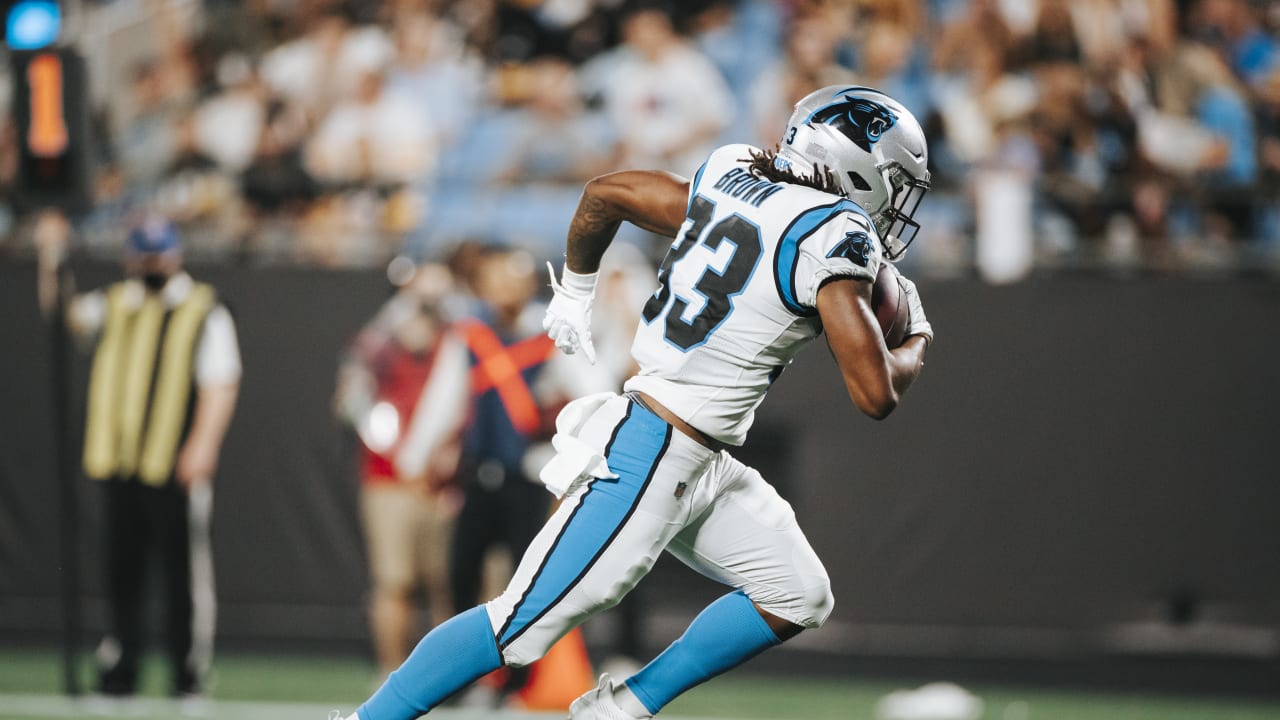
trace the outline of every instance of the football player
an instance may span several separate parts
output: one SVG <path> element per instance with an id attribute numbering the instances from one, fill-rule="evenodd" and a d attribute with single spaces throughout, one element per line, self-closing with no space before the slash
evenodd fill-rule
<path id="1" fill-rule="evenodd" d="M 735 459 L 728 450 L 742 443 L 767 389 L 802 347 L 825 331 L 853 404 L 872 418 L 887 417 L 919 373 L 933 333 L 913 283 L 900 277 L 910 310 L 907 337 L 899 347 L 888 348 L 869 304 L 880 264 L 901 259 L 919 229 L 912 215 L 929 186 L 926 143 L 918 122 L 901 104 L 877 91 L 860 87 L 826 87 L 799 101 L 776 150 L 734 144 L 714 150 L 691 181 L 662 172 L 622 171 L 588 182 L 568 232 L 565 266 L 543 324 L 560 349 L 595 359 L 589 329 L 598 265 L 622 221 L 675 238 L 658 274 L 659 287 L 645 304 L 632 351 L 640 371 L 625 384 L 625 395 L 599 394 L 574 401 L 557 417 L 556 456 L 541 472 L 543 482 L 564 501 L 526 551 L 508 588 L 496 599 L 452 618 L 426 636 L 410 657 L 357 712 L 359 720 L 408 720 L 431 710 L 454 692 L 495 668 L 530 664 L 573 627 L 619 601 L 648 571 L 664 549 L 703 574 L 734 588 L 697 616 L 682 637 L 641 670 L 621 683 L 606 675 L 568 711 L 574 720 L 625 720 L 651 717 L 682 692 L 827 619 L 834 603 L 826 571 L 795 520 L 793 510 L 758 473 Z"/>

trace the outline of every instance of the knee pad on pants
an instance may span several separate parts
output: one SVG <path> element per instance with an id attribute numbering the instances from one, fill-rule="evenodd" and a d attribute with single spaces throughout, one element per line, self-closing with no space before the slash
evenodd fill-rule
<path id="1" fill-rule="evenodd" d="M 830 581 L 825 577 L 821 583 L 807 587 L 803 604 L 807 618 L 806 622 L 796 623 L 810 629 L 821 626 L 829 617 L 834 607 L 834 596 L 831 590 Z"/>
<path id="2" fill-rule="evenodd" d="M 771 588 L 743 588 L 748 596 L 757 606 L 766 612 L 803 628 L 812 629 L 821 626 L 829 617 L 834 606 L 834 597 L 832 593 L 829 579 L 825 576 L 807 578 L 805 582 L 789 589 Z"/>

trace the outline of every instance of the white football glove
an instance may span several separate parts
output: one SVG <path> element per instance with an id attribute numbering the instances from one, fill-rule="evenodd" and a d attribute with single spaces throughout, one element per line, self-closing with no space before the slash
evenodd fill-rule
<path id="1" fill-rule="evenodd" d="M 899 284 L 906 295 L 909 314 L 905 338 L 914 335 L 924 336 L 930 345 L 933 341 L 934 335 L 931 325 L 926 317 L 918 291 L 914 283 L 899 271 L 896 266 L 890 265 L 898 277 Z"/>
<path id="2" fill-rule="evenodd" d="M 595 364 L 596 356 L 592 342 L 590 329 L 592 308 L 598 273 L 582 274 L 575 273 L 565 267 L 562 281 L 558 281 L 552 266 L 548 261 L 547 265 L 554 296 L 546 310 L 542 324 L 548 335 L 559 349 L 567 354 L 575 354 L 579 349 L 591 364 Z"/>

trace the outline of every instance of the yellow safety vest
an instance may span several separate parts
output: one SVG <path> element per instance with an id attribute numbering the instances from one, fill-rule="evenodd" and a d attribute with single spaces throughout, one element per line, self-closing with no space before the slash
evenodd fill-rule
<path id="1" fill-rule="evenodd" d="M 217 300 L 213 288 L 196 282 L 185 299 L 170 309 L 161 295 L 149 293 L 138 307 L 126 302 L 127 283 L 117 283 L 108 290 L 105 322 L 90 376 L 83 464 L 87 476 L 97 479 L 136 477 L 148 485 L 164 485 L 172 475 L 179 443 L 185 432 L 194 386 L 195 351 L 204 321 Z"/>

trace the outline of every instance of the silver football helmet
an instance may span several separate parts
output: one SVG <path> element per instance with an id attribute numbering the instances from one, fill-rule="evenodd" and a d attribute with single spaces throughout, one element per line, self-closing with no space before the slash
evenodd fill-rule
<path id="1" fill-rule="evenodd" d="M 854 86 L 829 86 L 811 93 L 797 103 L 780 143 L 776 163 L 781 170 L 790 167 L 799 172 L 806 172 L 813 166 L 830 169 L 840 187 L 843 195 L 857 203 L 870 214 L 882 239 L 885 258 L 894 262 L 902 256 L 920 229 L 912 217 L 930 185 L 927 164 L 927 144 L 919 123 L 905 107 L 885 94 L 870 88 Z"/>

